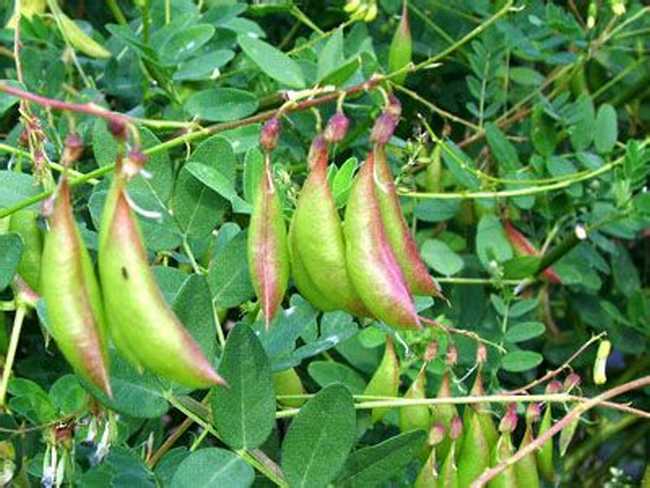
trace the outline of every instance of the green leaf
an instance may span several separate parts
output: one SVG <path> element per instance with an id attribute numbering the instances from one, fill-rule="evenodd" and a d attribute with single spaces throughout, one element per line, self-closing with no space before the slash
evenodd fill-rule
<path id="1" fill-rule="evenodd" d="M 250 205 L 241 199 L 237 194 L 233 184 L 225 175 L 216 168 L 200 163 L 191 162 L 185 165 L 186 170 L 202 183 L 229 201 L 235 206 L 243 207 L 250 210 Z"/>
<path id="2" fill-rule="evenodd" d="M 426 264 L 430 266 L 438 272 L 446 276 L 451 276 L 461 271 L 464 265 L 462 258 L 457 254 L 451 250 L 445 242 L 435 239 L 429 239 L 423 243 L 421 251 L 422 257 Z"/>
<path id="3" fill-rule="evenodd" d="M 569 129 L 571 144 L 576 151 L 584 151 L 590 146 L 594 137 L 595 111 L 592 99 L 588 94 L 582 94 L 575 103 L 575 108 L 578 119 L 577 123 Z"/>
<path id="4" fill-rule="evenodd" d="M 253 204 L 261 176 L 263 172 L 264 162 L 264 156 L 258 148 L 254 148 L 247 151 L 244 162 L 244 172 L 243 176 L 244 196 L 248 203 Z"/>
<path id="5" fill-rule="evenodd" d="M 21 257 L 23 249 L 23 242 L 20 236 L 15 233 L 10 233 L 6 234 L 0 234 L 0 291 L 4 290 L 10 283 L 16 272 L 17 267 Z"/>
<path id="6" fill-rule="evenodd" d="M 539 86 L 544 80 L 544 76 L 537 71 L 531 68 L 523 67 L 514 67 L 509 70 L 509 75 L 512 80 L 516 83 L 525 86 Z"/>
<path id="7" fill-rule="evenodd" d="M 213 387 L 211 401 L 214 425 L 225 442 L 232 447 L 238 449 L 259 447 L 269 435 L 275 422 L 275 398 L 272 381 L 270 363 L 258 338 L 247 324 L 239 324 L 229 333 L 219 371 L 230 387 Z"/>
<path id="8" fill-rule="evenodd" d="M 500 129 L 493 123 L 491 122 L 486 124 L 485 129 L 485 134 L 493 155 L 499 164 L 499 169 L 505 172 L 518 169 L 521 165 L 517 152 L 514 146 L 506 137 Z"/>
<path id="9" fill-rule="evenodd" d="M 358 165 L 358 160 L 354 157 L 346 160 L 337 170 L 331 182 L 331 186 L 332 192 L 337 208 L 342 208 L 347 201 L 352 185 L 354 174 Z"/>
<path id="10" fill-rule="evenodd" d="M 379 485 L 394 476 L 402 474 L 405 467 L 420 451 L 426 438 L 426 432 L 418 430 L 409 432 L 392 437 L 376 445 L 360 449 L 350 455 L 336 483 L 336 487 L 362 487 Z"/>
<path id="11" fill-rule="evenodd" d="M 332 384 L 339 383 L 345 386 L 353 394 L 362 394 L 366 386 L 366 383 L 363 377 L 353 369 L 346 365 L 341 363 L 330 361 L 313 361 L 309 363 L 308 370 L 310 376 L 323 388 Z"/>
<path id="12" fill-rule="evenodd" d="M 184 28 L 173 33 L 160 47 L 158 51 L 160 57 L 164 65 L 174 66 L 190 57 L 199 50 L 211 39 L 215 32 L 214 26 L 207 24 L 196 24 Z"/>
<path id="13" fill-rule="evenodd" d="M 297 63 L 282 52 L 274 47 L 258 39 L 245 35 L 239 35 L 237 39 L 240 46 L 246 55 L 266 74 L 282 84 L 293 88 L 300 89 L 305 87 L 305 81 L 300 67 Z"/>
<path id="14" fill-rule="evenodd" d="M 510 352 L 501 358 L 501 366 L 504 370 L 515 373 L 527 371 L 538 366 L 543 360 L 543 356 L 537 352 L 519 350 Z"/>
<path id="15" fill-rule="evenodd" d="M 526 341 L 542 335 L 545 331 L 545 324 L 538 322 L 522 322 L 509 327 L 505 335 L 505 340 L 512 343 L 516 343 Z"/>
<path id="16" fill-rule="evenodd" d="M 538 270 L 541 260 L 541 258 L 537 256 L 517 256 L 504 263 L 504 273 L 506 278 L 511 279 L 522 279 L 533 275 Z"/>
<path id="17" fill-rule="evenodd" d="M 81 385 L 78 378 L 74 375 L 63 375 L 52 386 L 49 392 L 49 396 L 52 402 L 58 409 L 62 415 L 79 415 L 87 409 L 88 403 L 90 398 Z"/>
<path id="18" fill-rule="evenodd" d="M 484 267 L 488 269 L 490 261 L 495 260 L 498 262 L 504 262 L 512 258 L 513 255 L 511 246 L 505 234 L 501 223 L 497 217 L 493 215 L 487 214 L 482 217 L 477 228 L 476 246 L 476 250 L 480 260 Z"/>
<path id="19" fill-rule="evenodd" d="M 342 385 L 331 385 L 322 390 L 305 404 L 290 425 L 282 446 L 282 468 L 290 487 L 326 487 L 341 469 L 355 441 L 356 435 L 356 416 L 352 397 L 349 391 Z"/>
<path id="20" fill-rule="evenodd" d="M 220 250 L 216 252 L 209 269 L 208 279 L 215 305 L 220 308 L 230 308 L 240 305 L 254 296 L 254 290 L 250 278 L 246 250 L 246 232 L 241 232 L 233 238 Z"/>
<path id="21" fill-rule="evenodd" d="M 4 116 L 5 113 L 19 101 L 18 97 L 2 92 L 0 92 L 0 117 Z M 21 89 L 25 89 L 22 85 L 16 81 L 12 80 L 2 79 L 0 83 L 16 88 Z"/>
<path id="22" fill-rule="evenodd" d="M 597 113 L 594 131 L 594 140 L 596 148 L 599 153 L 607 153 L 611 152 L 615 145 L 618 138 L 617 115 L 614 107 L 608 104 L 602 104 Z"/>
<path id="23" fill-rule="evenodd" d="M 238 120 L 255 112 L 258 107 L 258 101 L 256 96 L 252 92 L 231 88 L 211 88 L 196 93 L 189 97 L 184 106 L 185 110 L 193 116 L 210 121 L 218 122 Z"/>
<path id="24" fill-rule="evenodd" d="M 209 235 L 218 223 L 222 219 L 229 202 L 193 176 L 187 169 L 183 167 L 179 174 L 174 191 L 173 207 L 176 220 L 185 235 L 197 238 L 205 237 Z"/>
<path id="25" fill-rule="evenodd" d="M 337 29 L 329 38 L 321 50 L 318 56 L 317 73 L 317 80 L 320 82 L 329 74 L 341 66 L 345 62 L 344 51 L 343 29 Z"/>
<path id="26" fill-rule="evenodd" d="M 173 79 L 177 81 L 199 81 L 203 80 L 214 79 L 218 77 L 220 73 L 219 69 L 228 63 L 234 56 L 234 52 L 226 49 L 221 49 L 215 51 L 209 52 L 203 55 L 184 62 L 179 65 L 177 71 L 173 74 Z"/>
<path id="27" fill-rule="evenodd" d="M 0 170 L 0 209 L 9 207 L 35 195 L 43 189 L 39 185 L 35 185 L 33 177 L 27 174 L 14 171 L 4 170 Z M 37 204 L 33 204 L 26 208 L 37 209 Z"/>
<path id="28" fill-rule="evenodd" d="M 251 486 L 255 478 L 255 473 L 252 467 L 232 452 L 218 448 L 207 448 L 193 452 L 181 462 L 171 481 L 171 488 L 209 488 L 219 486 L 237 488 L 245 488 Z"/>

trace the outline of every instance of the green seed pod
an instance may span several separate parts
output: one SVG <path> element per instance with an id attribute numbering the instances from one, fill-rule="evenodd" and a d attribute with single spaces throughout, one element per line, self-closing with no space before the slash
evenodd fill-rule
<path id="1" fill-rule="evenodd" d="M 382 146 L 375 146 L 374 155 L 377 183 L 377 196 L 387 239 L 394 252 L 396 258 L 407 282 L 410 291 L 415 295 L 441 296 L 441 291 L 439 286 L 431 276 L 426 266 L 421 258 L 415 241 L 404 218 L 391 171 L 387 161 L 385 151 Z"/>
<path id="2" fill-rule="evenodd" d="M 264 171 L 260 181 L 254 204 L 249 226 L 247 247 L 249 268 L 253 285 L 262 308 L 267 328 L 281 303 L 287 290 L 290 268 L 286 226 L 284 220 L 281 202 L 274 185 L 271 172 L 269 153 L 267 151 Z"/>
<path id="3" fill-rule="evenodd" d="M 349 275 L 357 292 L 372 315 L 389 325 L 399 328 L 420 329 L 421 325 L 404 276 L 386 236 L 380 212 L 380 208 L 375 189 L 374 168 L 374 158 L 371 152 L 354 180 L 349 197 L 345 217 L 344 232 L 346 244 L 346 254 Z"/>
<path id="4" fill-rule="evenodd" d="M 299 377 L 294 368 L 288 368 L 290 369 L 275 373 L 272 376 L 273 383 L 276 396 L 287 395 L 304 395 L 306 392 Z M 298 398 L 299 399 L 284 399 L 278 400 L 281 404 L 288 407 L 299 408 L 304 404 L 306 400 Z"/>
<path id="5" fill-rule="evenodd" d="M 107 334 L 100 290 L 89 253 L 85 247 L 75 221 L 70 198 L 70 188 L 64 176 L 56 197 L 50 220 L 50 229 L 46 235 L 42 257 L 42 267 L 40 279 L 40 285 L 47 312 L 49 329 L 63 355 L 78 375 L 96 386 L 111 397 L 111 390 L 108 373 Z"/>
<path id="6" fill-rule="evenodd" d="M 422 467 L 414 484 L 414 488 L 433 488 L 437 487 L 439 475 L 437 467 L 436 454 L 436 446 L 445 438 L 445 429 L 440 423 L 432 426 L 429 434 L 428 443 L 430 447 L 432 447 L 430 454 Z"/>
<path id="7" fill-rule="evenodd" d="M 456 463 L 456 447 L 461 438 L 463 425 L 460 417 L 456 416 L 452 419 L 449 431 L 449 438 L 451 442 L 450 448 L 448 452 L 440 472 L 440 475 L 438 479 L 438 488 L 459 488 L 459 468 Z"/>
<path id="8" fill-rule="evenodd" d="M 318 309 L 325 312 L 337 310 L 337 306 L 333 304 L 330 300 L 321 293 L 307 272 L 303 263 L 299 252 L 294 252 L 295 239 L 293 236 L 295 226 L 293 218 L 288 232 L 289 252 L 291 267 L 291 274 L 296 287 L 303 297 L 309 301 L 314 306 Z"/>
<path id="9" fill-rule="evenodd" d="M 604 340 L 600 342 L 595 362 L 594 361 L 593 373 L 594 383 L 598 385 L 604 384 L 607 380 L 606 373 L 607 360 L 610 354 L 611 350 L 611 342 L 607 340 Z"/>
<path id="10" fill-rule="evenodd" d="M 38 216 L 36 212 L 29 210 L 21 210 L 11 215 L 9 230 L 19 234 L 23 241 L 23 252 L 17 270 L 18 273 L 32 290 L 39 292 L 39 288 L 41 268 L 41 257 L 43 250 L 43 239 L 42 234 L 37 222 Z"/>
<path id="11" fill-rule="evenodd" d="M 539 488 L 540 484 L 540 480 L 535 456 L 534 452 L 525 456 L 515 464 L 515 470 L 518 486 L 528 488 Z M 533 441 L 533 423 L 539 419 L 539 408 L 538 404 L 530 404 L 529 411 L 534 410 L 533 414 L 527 416 L 527 423 L 525 432 L 519 447 L 520 450 L 525 447 Z"/>
<path id="12" fill-rule="evenodd" d="M 406 67 L 412 61 L 412 40 L 409 23 L 407 1 L 404 0 L 400 22 L 394 34 L 389 50 L 389 72 L 392 73 Z M 405 72 L 391 79 L 392 81 L 400 85 L 404 83 L 407 73 Z"/>
<path id="13" fill-rule="evenodd" d="M 491 457 L 493 466 L 495 466 L 506 459 L 510 458 L 513 455 L 514 451 L 511 438 L 511 434 L 506 432 L 501 434 L 494 449 Z M 508 465 L 504 471 L 494 478 L 488 483 L 488 488 L 516 488 L 518 487 L 515 469 L 513 465 Z"/>
<path id="14" fill-rule="evenodd" d="M 445 427 L 446 430 L 450 430 L 452 419 L 458 415 L 457 409 L 454 404 L 440 404 L 434 406 L 432 409 L 431 421 L 435 425 L 439 424 Z M 437 398 L 448 398 L 452 396 L 450 386 L 449 373 L 447 370 L 443 375 L 442 380 L 437 393 Z M 452 442 L 448 436 L 436 447 L 438 459 L 446 459 Z"/>
<path id="15" fill-rule="evenodd" d="M 331 304 L 326 310 L 341 309 L 360 316 L 370 315 L 355 290 L 347 271 L 344 239 L 341 221 L 327 179 L 327 158 L 328 146 L 324 138 L 320 135 L 314 139 L 310 150 L 309 159 L 310 171 L 299 196 L 291 227 L 291 255 L 299 260 L 307 276 L 320 296 L 319 301 Z M 295 280 L 297 288 L 301 292 L 305 281 L 299 272 Z M 313 289 L 308 289 L 304 295 L 313 294 Z"/>
<path id="16" fill-rule="evenodd" d="M 442 186 L 441 182 L 442 178 L 442 163 L 441 158 L 442 148 L 442 144 L 436 144 L 431 153 L 430 157 L 430 161 L 425 170 L 425 186 L 427 191 L 430 192 L 437 193 L 441 191 Z"/>
<path id="17" fill-rule="evenodd" d="M 402 432 L 419 429 L 427 431 L 431 428 L 431 416 L 429 407 L 425 405 L 417 405 L 400 408 L 399 425 Z M 419 371 L 415 379 L 404 396 L 404 398 L 413 399 L 426 399 L 426 363 Z"/>
<path id="18" fill-rule="evenodd" d="M 479 413 L 468 405 L 465 411 L 464 420 L 465 432 L 462 444 L 458 458 L 458 481 L 460 487 L 469 487 L 472 481 L 478 477 L 485 469 L 489 467 L 492 448 L 483 429 L 481 422 Z"/>
<path id="19" fill-rule="evenodd" d="M 392 339 L 389 335 L 386 339 L 386 345 L 383 357 L 380 363 L 363 393 L 368 396 L 397 397 L 399 386 L 399 361 L 393 345 Z M 389 410 L 387 407 L 378 407 L 372 409 L 371 419 L 373 423 L 380 421 Z"/>
<path id="20" fill-rule="evenodd" d="M 120 352 L 139 368 L 144 367 L 161 376 L 191 388 L 205 388 L 215 384 L 225 384 L 224 380 L 218 375 L 195 341 L 170 308 L 156 282 L 148 262 L 139 226 L 129 204 L 123 165 L 121 161 L 117 167 L 102 215 L 99 237 L 99 270 L 108 321 L 113 341 Z"/>
<path id="21" fill-rule="evenodd" d="M 537 458 L 538 469 L 543 478 L 550 482 L 554 482 L 556 478 L 554 460 L 553 439 L 548 439 L 539 449 L 536 454 Z M 552 417 L 551 403 L 546 403 L 545 411 L 540 424 L 537 436 L 539 437 L 551 428 L 553 422 Z M 561 385 L 555 386 L 552 382 L 546 390 L 547 393 L 555 393 L 561 389 Z"/>
<path id="22" fill-rule="evenodd" d="M 471 421 L 471 416 L 476 416 L 481 426 L 482 433 L 490 449 L 487 451 L 491 453 L 495 446 L 498 438 L 498 433 L 494 423 L 491 411 L 491 407 L 489 403 L 468 404 L 464 411 L 464 421 L 465 425 L 469 426 Z M 477 364 L 479 365 L 474 383 L 470 392 L 470 396 L 484 396 L 485 392 L 482 379 L 482 367 L 487 358 L 487 353 L 483 344 L 479 344 L 477 351 Z"/>
<path id="23" fill-rule="evenodd" d="M 110 58 L 112 54 L 108 50 L 83 31 L 75 22 L 59 11 L 56 15 L 64 35 L 72 47 L 77 50 L 90 57 L 102 59 Z"/>

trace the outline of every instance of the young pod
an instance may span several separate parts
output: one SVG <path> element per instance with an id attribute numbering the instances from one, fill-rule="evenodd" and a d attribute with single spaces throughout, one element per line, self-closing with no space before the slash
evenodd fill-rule
<path id="1" fill-rule="evenodd" d="M 385 151 L 383 146 L 376 145 L 374 149 L 374 156 L 377 186 L 377 196 L 379 203 L 381 215 L 387 238 L 407 282 L 409 289 L 414 295 L 441 296 L 441 291 L 439 286 L 431 276 L 426 265 L 421 258 L 415 241 L 409 229 L 403 214 L 391 171 L 387 160 Z"/>
<path id="2" fill-rule="evenodd" d="M 404 276 L 386 236 L 376 192 L 374 156 L 371 152 L 355 178 L 350 192 L 345 215 L 344 233 L 346 245 L 346 261 L 349 274 L 355 289 L 372 315 L 389 325 L 399 328 L 420 329 L 421 325 Z"/>
<path id="3" fill-rule="evenodd" d="M 260 180 L 250 220 L 247 245 L 248 262 L 252 282 L 263 312 L 267 329 L 283 299 L 288 285 L 290 262 L 286 228 L 281 203 L 272 178 L 269 153 L 267 152 L 263 174 Z"/>
<path id="4" fill-rule="evenodd" d="M 550 482 L 554 482 L 556 476 L 555 473 L 553 439 L 548 439 L 540 448 L 536 453 L 538 469 L 543 478 Z M 538 437 L 542 435 L 551 428 L 553 422 L 552 417 L 551 403 L 546 403 L 545 410 L 539 428 L 537 435 Z M 546 390 L 546 393 L 556 393 L 561 390 L 562 386 L 557 383 L 550 383 Z"/>
<path id="5" fill-rule="evenodd" d="M 38 224 L 38 214 L 31 210 L 21 210 L 11 215 L 10 219 L 9 230 L 20 235 L 23 242 L 23 252 L 17 268 L 17 272 L 32 290 L 39 292 L 39 287 L 41 268 L 41 258 L 43 250 L 43 237 Z"/>
<path id="6" fill-rule="evenodd" d="M 518 486 L 529 488 L 539 488 L 540 482 L 535 455 L 534 452 L 525 456 L 515 464 L 515 470 Z M 539 404 L 533 403 L 529 405 L 526 420 L 526 429 L 519 447 L 520 450 L 525 447 L 533 441 L 533 424 L 540 419 Z"/>
<path id="7" fill-rule="evenodd" d="M 430 453 L 419 473 L 414 484 L 414 488 L 433 488 L 437 487 L 439 475 L 437 467 L 436 452 L 436 446 L 445 438 L 445 427 L 439 424 L 437 424 L 432 426 L 429 434 L 428 443 L 432 448 Z"/>
<path id="8" fill-rule="evenodd" d="M 459 468 L 456 462 L 456 445 L 461 439 L 463 428 L 463 424 L 461 419 L 458 415 L 452 418 L 449 431 L 449 438 L 451 445 L 441 469 L 439 478 L 438 479 L 438 488 L 459 488 Z"/>
<path id="9" fill-rule="evenodd" d="M 503 224 L 506 235 L 518 256 L 539 256 L 540 254 L 533 244 L 517 229 L 513 225 L 509 220 L 504 220 Z M 550 283 L 557 284 L 561 284 L 561 280 L 552 267 L 548 267 L 541 273 Z"/>
<path id="10" fill-rule="evenodd" d="M 464 422 L 468 427 L 472 421 L 472 417 L 476 417 L 481 426 L 482 434 L 488 445 L 488 452 L 491 453 L 498 439 L 498 433 L 494 423 L 491 411 L 491 407 L 489 403 L 476 403 L 467 405 L 464 411 Z M 479 344 L 477 351 L 477 362 L 478 366 L 475 380 L 469 395 L 478 397 L 485 395 L 485 390 L 483 386 L 482 373 L 482 367 L 486 360 L 486 350 L 484 344 Z"/>
<path id="11" fill-rule="evenodd" d="M 426 405 L 414 405 L 400 408 L 399 413 L 399 425 L 402 432 L 419 429 L 429 431 L 431 424 L 431 416 L 429 407 Z M 419 371 L 416 377 L 404 396 L 405 399 L 426 399 L 426 362 Z"/>
<path id="12" fill-rule="evenodd" d="M 40 274 L 40 288 L 46 306 L 49 330 L 62 353 L 78 375 L 111 396 L 111 388 L 109 380 L 107 346 L 107 334 L 100 290 L 90 256 L 83 242 L 75 220 L 71 203 L 70 188 L 64 176 L 58 190 L 49 222 L 50 227 L 45 237 Z"/>
<path id="13" fill-rule="evenodd" d="M 461 488 L 469 487 L 474 479 L 476 479 L 485 469 L 489 467 L 492 448 L 483 428 L 479 413 L 468 405 L 465 411 L 464 420 L 465 432 L 462 444 L 458 458 L 458 481 Z"/>
<path id="14" fill-rule="evenodd" d="M 496 466 L 503 461 L 509 458 L 514 454 L 514 450 L 511 437 L 512 432 L 516 429 L 517 421 L 516 404 L 510 404 L 500 423 L 499 428 L 501 434 L 496 444 L 491 457 L 492 466 Z M 512 488 L 517 487 L 517 479 L 514 465 L 508 465 L 504 471 L 490 481 L 488 485 L 489 488 Z"/>
<path id="15" fill-rule="evenodd" d="M 600 385 L 606 383 L 607 379 L 606 373 L 607 365 L 607 360 L 610 354 L 611 350 L 611 342 L 608 340 L 604 340 L 599 343 L 596 359 L 594 363 L 593 372 L 593 378 L 595 384 Z"/>
<path id="16" fill-rule="evenodd" d="M 290 368 L 273 374 L 272 378 L 274 389 L 276 396 L 289 395 L 304 395 L 306 392 L 299 377 L 294 368 Z M 301 398 L 292 398 L 290 399 L 280 399 L 279 402 L 283 405 L 288 407 L 299 408 L 304 404 L 306 400 Z"/>
<path id="17" fill-rule="evenodd" d="M 74 21 L 60 11 L 56 16 L 60 23 L 63 34 L 71 46 L 75 49 L 90 57 L 102 59 L 110 58 L 112 54 L 108 50 L 83 31 Z"/>
<path id="18" fill-rule="evenodd" d="M 447 430 L 451 429 L 452 419 L 458 415 L 457 407 L 453 404 L 438 404 L 433 407 L 431 418 L 434 425 L 438 424 L 443 425 Z M 450 385 L 449 372 L 445 370 L 436 397 L 440 399 L 445 398 L 450 398 L 452 394 Z M 451 441 L 450 437 L 446 437 L 436 448 L 439 459 L 446 459 L 446 458 L 451 447 Z"/>
<path id="19" fill-rule="evenodd" d="M 387 337 L 385 350 L 381 361 L 371 379 L 362 394 L 368 396 L 397 397 L 399 386 L 399 361 L 394 348 L 393 342 L 391 337 Z M 380 421 L 389 410 L 387 407 L 378 407 L 372 409 L 371 417 L 373 423 Z"/>
<path id="20" fill-rule="evenodd" d="M 224 380 L 216 373 L 201 349 L 170 308 L 156 282 L 148 262 L 139 225 L 131 208 L 126 190 L 126 179 L 122 162 L 117 167 L 103 210 L 99 235 L 99 271 L 108 323 L 113 341 L 120 352 L 139 368 L 144 367 L 161 376 L 190 388 L 205 388 L 217 384 L 224 384 Z"/>
<path id="21" fill-rule="evenodd" d="M 400 21 L 395 32 L 390 45 L 388 61 L 389 73 L 393 73 L 406 67 L 412 61 L 412 39 L 409 22 L 407 0 L 404 0 L 402 10 Z M 405 72 L 392 78 L 392 81 L 400 85 L 404 83 L 407 73 Z"/>
<path id="22" fill-rule="evenodd" d="M 341 309 L 358 316 L 368 316 L 369 314 L 351 282 L 346 264 L 346 253 L 341 221 L 327 179 L 328 153 L 328 145 L 323 136 L 319 135 L 312 142 L 309 157 L 309 174 L 300 193 L 290 229 L 290 240 L 291 256 L 299 261 L 300 271 L 294 274 L 297 288 L 306 297 L 315 292 L 319 295 L 318 302 L 328 304 L 325 311 Z M 313 285 L 313 289 L 305 285 L 309 282 Z M 302 274 L 304 270 L 308 281 Z"/>

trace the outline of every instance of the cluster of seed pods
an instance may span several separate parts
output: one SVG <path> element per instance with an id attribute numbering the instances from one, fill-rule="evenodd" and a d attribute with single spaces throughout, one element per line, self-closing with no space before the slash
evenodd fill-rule
<path id="1" fill-rule="evenodd" d="M 112 395 L 109 376 L 108 346 L 110 337 L 116 349 L 139 369 L 145 368 L 165 378 L 191 388 L 201 388 L 224 383 L 194 340 L 165 301 L 150 269 L 140 230 L 126 186 L 129 179 L 139 172 L 146 160 L 141 152 L 135 150 L 117 161 L 116 170 L 101 217 L 98 258 L 99 281 L 96 276 L 89 254 L 83 242 L 73 214 L 70 187 L 65 173 L 61 178 L 51 212 L 42 255 L 39 286 L 46 304 L 49 329 L 63 354 L 79 376 L 108 395 Z M 82 143 L 77 136 L 68 136 L 63 160 L 67 168 L 75 158 L 65 156 L 72 154 L 72 149 Z"/>
<path id="2" fill-rule="evenodd" d="M 314 138 L 308 156 L 309 173 L 300 193 L 288 233 L 285 229 L 280 203 L 274 188 L 270 167 L 270 153 L 276 145 L 279 132 L 279 120 L 271 119 L 263 128 L 260 143 L 266 154 L 264 177 L 260 181 L 249 228 L 248 253 L 251 276 L 267 325 L 271 322 L 287 289 L 290 269 L 297 290 L 317 308 L 323 311 L 343 310 L 360 317 L 371 317 L 397 328 L 420 328 L 420 322 L 413 300 L 413 295 L 441 296 L 441 291 L 422 260 L 404 217 L 386 155 L 385 148 L 399 121 L 401 110 L 400 102 L 391 95 L 385 109 L 376 121 L 370 137 L 372 148 L 353 181 L 342 222 L 327 177 L 329 144 L 340 142 L 345 136 L 350 122 L 340 110 L 330 119 L 325 130 Z"/>

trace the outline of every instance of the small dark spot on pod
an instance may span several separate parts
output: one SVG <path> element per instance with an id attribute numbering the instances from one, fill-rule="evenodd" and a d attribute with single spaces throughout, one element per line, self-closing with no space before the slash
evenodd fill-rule
<path id="1" fill-rule="evenodd" d="M 129 276 L 128 275 L 127 269 L 125 267 L 121 267 L 121 273 L 124 279 L 127 280 L 128 280 Z"/>

